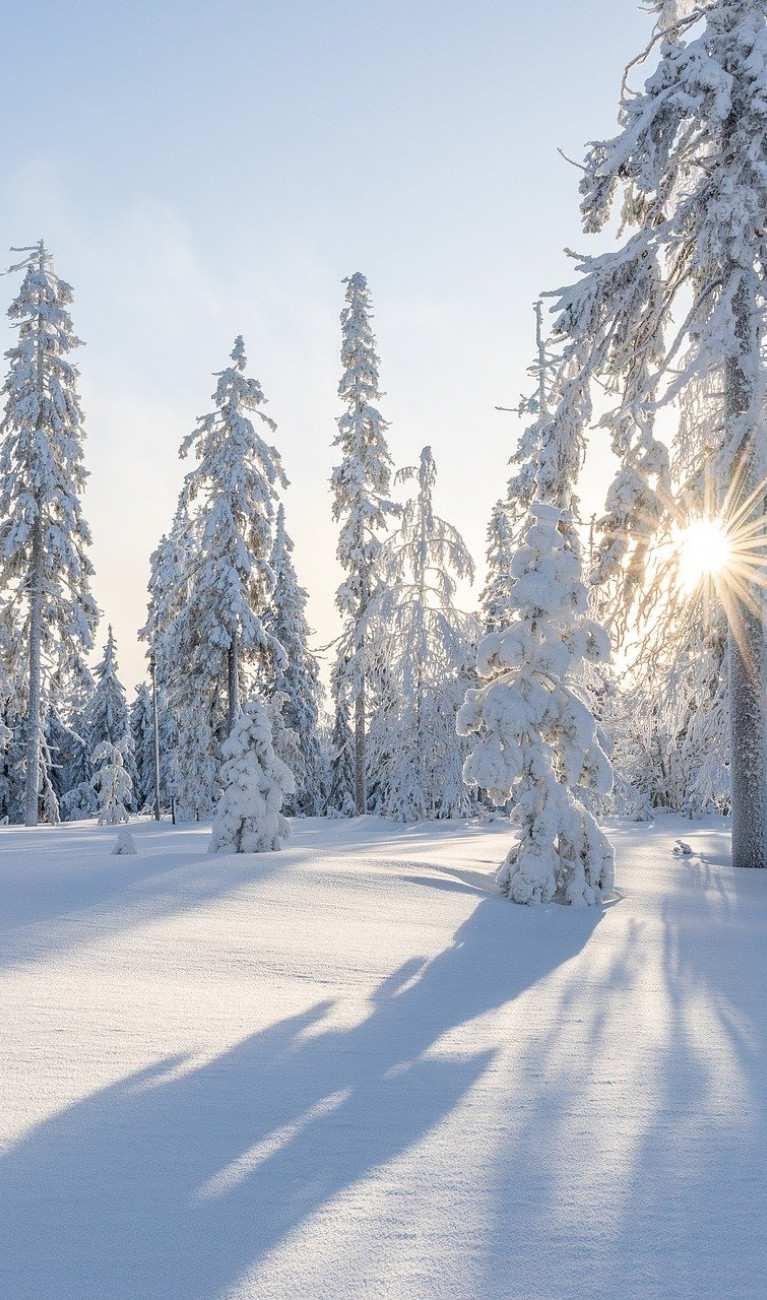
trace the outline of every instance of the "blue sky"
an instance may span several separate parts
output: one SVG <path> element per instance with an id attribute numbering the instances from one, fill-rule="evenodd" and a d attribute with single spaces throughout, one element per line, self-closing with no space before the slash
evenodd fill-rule
<path id="1" fill-rule="evenodd" d="M 210 405 L 214 372 L 225 365 L 236 334 L 244 335 L 251 371 L 262 383 L 291 485 L 285 511 L 319 643 L 334 636 L 335 538 L 326 483 L 333 463 L 342 278 L 361 269 L 371 285 L 392 454 L 398 465 L 416 463 L 421 446 L 430 443 L 439 469 L 436 505 L 464 533 L 481 569 L 485 527 L 492 503 L 503 492 L 519 422 L 493 408 L 517 402 L 533 350 L 533 299 L 572 276 L 563 248 L 591 246 L 578 229 L 577 173 L 556 150 L 580 159 L 585 141 L 614 132 L 621 70 L 648 40 L 651 19 L 630 0 L 473 0 L 356 0 L 221 0 L 215 5 L 166 0 L 110 6 L 79 0 L 28 0 L 4 16 L 0 103 L 5 127 L 0 178 L 0 250 L 44 237 L 75 293 L 73 320 L 86 345 L 79 356 L 91 475 L 85 507 L 94 535 L 97 597 L 118 638 L 124 680 L 131 685 L 142 675 L 143 651 L 134 634 L 144 615 L 149 554 L 171 519 L 183 471 L 177 445 Z M 597 509 L 609 468 L 600 443 L 588 468 L 587 502 Z M 16 291 L 9 277 L 4 302 Z"/>

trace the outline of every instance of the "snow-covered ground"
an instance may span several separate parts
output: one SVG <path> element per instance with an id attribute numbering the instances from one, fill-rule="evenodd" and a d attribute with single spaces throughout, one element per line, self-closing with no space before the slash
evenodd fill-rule
<path id="1" fill-rule="evenodd" d="M 371 819 L 297 823 L 288 849 L 258 856 L 207 856 L 208 831 L 142 823 L 133 828 L 137 856 L 111 856 L 116 831 L 82 824 L 51 830 L 0 829 L 0 1296 L 8 1300 L 378 1300 L 590 1300 L 761 1300 L 767 1293 L 764 1245 L 767 1059 L 767 873 L 733 873 L 723 823 L 612 824 L 619 893 L 606 909 L 519 908 L 497 895 L 492 877 L 509 835 L 504 826 L 402 827 Z M 670 850 L 680 834 L 695 854 L 676 860 Z"/>

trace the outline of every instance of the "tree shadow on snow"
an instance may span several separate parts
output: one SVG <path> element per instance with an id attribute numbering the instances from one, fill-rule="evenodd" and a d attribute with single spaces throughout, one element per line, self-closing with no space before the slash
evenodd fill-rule
<path id="1" fill-rule="evenodd" d="M 257 1033 L 201 1067 L 170 1058 L 96 1093 L 39 1125 L 0 1161 L 0 1254 L 8 1296 L 27 1300 L 213 1300 L 329 1200 L 415 1144 L 444 1119 L 489 1066 L 494 1051 L 461 1054 L 432 1050 L 444 1033 L 515 998 L 583 949 L 600 918 L 595 909 L 513 909 L 503 899 L 485 898 L 456 933 L 450 946 L 433 960 L 413 958 L 379 984 L 365 1020 L 349 1028 L 322 1025 L 332 1005 L 326 1001 Z"/>
<path id="2" fill-rule="evenodd" d="M 535 1080 L 529 1091 L 509 1089 L 509 1111 L 516 1117 L 497 1162 L 491 1196 L 499 1211 L 489 1237 L 483 1294 L 506 1294 L 510 1278 L 521 1296 L 535 1279 L 536 1294 L 557 1296 L 559 1300 L 613 1300 L 617 1296 L 649 1300 L 748 1300 L 767 1294 L 763 1233 L 767 1202 L 763 1173 L 767 1152 L 767 1000 L 761 995 L 767 939 L 766 872 L 733 873 L 725 856 L 712 844 L 708 858 L 673 860 L 674 882 L 643 919 L 629 919 L 620 943 L 587 981 L 570 980 L 548 1022 L 548 1032 L 529 1045 L 516 1064 L 522 1078 Z"/>

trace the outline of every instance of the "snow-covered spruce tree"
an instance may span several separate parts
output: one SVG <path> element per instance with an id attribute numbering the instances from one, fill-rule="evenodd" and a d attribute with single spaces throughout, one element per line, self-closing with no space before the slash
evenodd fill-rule
<path id="1" fill-rule="evenodd" d="M 459 733 L 478 736 L 464 769 L 466 781 L 488 791 L 497 804 L 512 798 L 512 816 L 520 830 L 498 876 L 499 885 L 513 902 L 536 903 L 557 899 L 573 904 L 597 904 L 613 886 L 613 852 L 583 800 L 585 792 L 604 794 L 611 788 L 611 767 L 598 741 L 596 723 L 576 678 L 582 662 L 606 660 L 610 650 L 605 632 L 587 615 L 587 592 L 581 577 L 580 546 L 573 517 L 577 503 L 573 492 L 585 453 L 589 379 L 569 350 L 551 363 L 539 342 L 538 398 L 532 410 L 535 417 L 520 439 L 520 475 L 534 481 L 536 498 L 531 504 L 521 543 L 511 565 L 510 619 L 507 626 L 480 641 L 476 666 L 486 685 L 468 691 L 458 718 Z"/>
<path id="2" fill-rule="evenodd" d="M 91 756 L 91 761 L 96 767 L 95 750 L 105 745 L 120 751 L 122 766 L 125 770 L 132 791 L 136 783 L 136 776 L 127 702 L 124 688 L 118 676 L 116 645 L 111 625 L 109 625 L 103 657 L 93 670 L 96 681 L 95 691 L 84 712 L 83 719 L 86 740 Z M 100 760 L 111 764 L 116 760 L 111 756 Z M 103 781 L 98 784 L 103 788 Z"/>
<path id="3" fill-rule="evenodd" d="M 416 480 L 418 491 L 404 506 L 400 527 L 382 545 L 377 568 L 379 592 L 371 612 L 372 640 L 385 644 L 385 688 L 382 693 L 389 705 L 375 716 L 370 733 L 371 769 L 375 769 L 379 792 L 380 813 L 404 821 L 467 815 L 470 801 L 460 774 L 467 747 L 456 734 L 455 719 L 466 689 L 464 674 L 477 641 L 475 619 L 457 610 L 454 603 L 457 579 L 473 580 L 475 566 L 458 531 L 434 513 L 433 501 L 436 467 L 429 446 L 422 450 L 419 465 L 398 471 L 397 481 Z"/>
<path id="4" fill-rule="evenodd" d="M 508 600 L 510 588 L 510 571 L 514 545 L 511 529 L 507 502 L 500 498 L 493 507 L 486 533 L 486 580 L 480 596 L 480 620 L 484 631 L 488 633 L 496 630 L 506 622 L 508 617 Z"/>
<path id="5" fill-rule="evenodd" d="M 343 692 L 336 694 L 334 689 L 336 703 L 330 745 L 329 773 L 327 807 L 328 814 L 332 816 L 353 817 L 356 811 L 355 789 L 354 739 L 350 724 L 349 714 Z"/>
<path id="6" fill-rule="evenodd" d="M 193 448 L 199 463 L 187 474 L 181 496 L 181 509 L 196 515 L 195 530 L 200 549 L 190 565 L 184 603 L 169 634 L 170 644 L 181 642 L 187 650 L 182 671 L 222 694 L 225 685 L 227 706 L 226 729 L 229 734 L 239 711 L 240 692 L 246 666 L 255 661 L 263 662 L 269 650 L 281 663 L 283 650 L 263 625 L 263 615 L 275 586 L 270 562 L 278 484 L 287 486 L 278 451 L 263 440 L 252 417 L 272 434 L 276 424 L 260 409 L 266 400 L 257 381 L 246 376 L 246 359 L 242 337 L 237 338 L 231 355 L 233 364 L 218 375 L 214 411 L 199 420 L 197 428 L 182 441 L 180 453 L 183 458 Z"/>
<path id="7" fill-rule="evenodd" d="M 179 712 L 177 720 L 177 742 L 174 750 L 170 776 L 171 785 L 176 799 L 178 819 L 183 822 L 199 821 L 208 817 L 214 809 L 217 790 L 220 749 L 209 720 L 215 711 L 216 700 L 212 703 L 207 695 L 200 695 L 196 701 L 191 691 Z"/>
<path id="8" fill-rule="evenodd" d="M 723 380 L 708 443 L 716 506 L 727 517 L 740 513 L 739 527 L 759 531 L 767 450 L 764 419 L 765 377 L 764 338 L 767 265 L 767 15 L 764 0 L 651 0 L 658 20 L 648 49 L 631 67 L 656 54 L 658 61 L 640 90 L 624 84 L 617 137 L 590 145 L 581 182 L 584 229 L 599 232 L 612 214 L 616 194 L 621 193 L 622 229 L 634 229 L 617 252 L 582 261 L 583 280 L 559 296 L 561 333 L 620 398 L 610 421 L 621 434 L 623 463 L 634 463 L 647 420 L 659 402 L 668 401 L 711 373 Z M 762 610 L 754 566 L 739 581 L 721 581 L 728 624 L 734 866 L 767 866 L 767 771 Z"/>
<path id="9" fill-rule="evenodd" d="M 611 846 L 578 796 L 581 786 L 607 793 L 611 783 L 610 765 L 598 743 L 594 720 L 571 678 L 580 659 L 607 656 L 606 636 L 586 617 L 586 589 L 580 578 L 578 553 L 569 544 L 563 510 L 550 503 L 534 502 L 522 545 L 513 561 L 512 619 L 504 630 L 489 635 L 479 644 L 478 672 L 494 678 L 486 688 L 469 691 L 458 721 L 463 733 L 480 732 L 480 739 L 464 768 L 467 780 L 489 791 L 497 802 L 513 798 L 512 819 L 519 824 L 518 837 L 497 877 L 501 887 L 515 903 L 538 903 L 556 899 L 573 904 L 596 904 L 610 891 L 614 880 Z"/>
<path id="10" fill-rule="evenodd" d="M 76 675 L 84 669 L 99 614 L 88 586 L 93 570 L 86 551 L 91 539 L 79 502 L 86 478 L 83 462 L 83 419 L 76 387 L 77 371 L 68 356 L 78 344 L 68 310 L 73 290 L 54 273 L 51 257 L 42 241 L 34 247 L 18 250 L 28 255 L 10 270 L 24 272 L 22 286 L 8 313 L 19 334 L 16 344 L 6 355 L 11 365 L 3 388 L 6 404 L 0 431 L 0 587 L 17 613 L 19 629 L 28 651 L 26 688 L 27 740 L 25 823 L 37 825 L 44 715 L 47 711 L 50 678 L 57 674 Z"/>
<path id="11" fill-rule="evenodd" d="M 282 755 L 294 776 L 297 791 L 286 803 L 286 812 L 304 815 L 321 815 L 325 810 L 324 761 L 318 728 L 323 690 L 320 680 L 318 663 L 308 644 L 310 632 L 305 612 L 307 594 L 298 584 L 292 557 L 293 544 L 285 529 L 284 508 L 280 503 L 277 513 L 271 562 L 274 579 L 274 589 L 270 604 L 264 615 L 264 626 L 275 642 L 283 648 L 285 656 L 277 656 L 265 678 L 267 695 L 270 700 L 277 694 L 284 696 L 281 713 L 284 726 L 292 730 L 297 737 L 298 751 L 290 762 Z"/>
<path id="12" fill-rule="evenodd" d="M 136 692 L 129 711 L 129 721 L 136 774 L 136 783 L 133 791 L 136 810 L 140 813 L 143 809 L 153 806 L 155 795 L 155 757 L 153 705 L 150 690 L 146 683 L 142 682 L 136 688 Z"/>
<path id="13" fill-rule="evenodd" d="M 294 788 L 292 775 L 284 763 L 276 757 L 272 744 L 270 720 L 266 709 L 256 700 L 245 704 L 223 749 L 224 762 L 220 774 L 222 791 L 216 811 L 209 851 L 254 853 L 280 849 L 291 833 L 289 824 L 280 811 L 284 797 L 292 793 Z"/>
<path id="14" fill-rule="evenodd" d="M 112 825 L 129 821 L 129 808 L 133 800 L 133 785 L 130 774 L 125 766 L 123 747 L 104 740 L 96 746 L 92 758 L 94 768 L 93 783 L 98 799 L 98 823 Z"/>
<path id="15" fill-rule="evenodd" d="M 120 745 L 129 734 L 129 716 L 125 690 L 118 676 L 117 647 L 110 623 L 102 658 L 93 670 L 96 683 L 94 694 L 86 706 L 85 719 L 88 731 L 88 740 L 93 747 L 103 741 Z"/>
<path id="16" fill-rule="evenodd" d="M 378 535 L 387 529 L 387 516 L 397 515 L 397 507 L 388 499 L 392 467 L 385 434 L 387 424 L 375 404 L 381 399 L 375 339 L 371 327 L 370 295 L 365 277 L 357 272 L 346 280 L 346 305 L 341 314 L 342 338 L 341 356 L 343 371 L 338 391 L 347 408 L 338 420 L 338 433 L 333 445 L 341 448 L 342 461 L 332 472 L 333 518 L 341 523 L 337 556 L 347 575 L 338 590 L 335 603 L 344 620 L 334 674 L 338 694 L 344 693 L 354 711 L 355 804 L 358 815 L 367 811 L 366 771 L 367 693 L 369 665 L 366 631 L 370 602 L 375 594 L 374 569 L 381 543 Z"/>
<path id="17" fill-rule="evenodd" d="M 195 525 L 182 501 L 179 501 L 169 532 L 162 536 L 150 559 L 149 597 L 146 622 L 139 632 L 139 638 L 149 644 L 148 657 L 155 656 L 158 686 L 168 688 L 183 666 L 178 653 L 185 650 L 177 637 L 173 640 L 170 634 L 186 602 L 189 573 L 195 556 L 199 549 L 199 538 L 196 534 Z"/>

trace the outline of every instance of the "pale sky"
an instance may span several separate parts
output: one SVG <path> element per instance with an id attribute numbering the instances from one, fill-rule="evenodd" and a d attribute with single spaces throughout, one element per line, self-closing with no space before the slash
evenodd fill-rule
<path id="1" fill-rule="evenodd" d="M 483 579 L 484 534 L 492 503 L 503 493 L 520 422 L 493 409 L 518 402 L 534 350 L 533 300 L 573 277 L 564 249 L 597 246 L 579 232 L 577 173 L 556 150 L 580 160 L 585 141 L 614 134 L 621 73 L 650 37 L 651 18 L 627 0 L 225 0 L 203 5 L 191 0 L 27 0 L 4 13 L 0 95 L 3 135 L 0 205 L 0 251 L 46 239 L 59 274 L 74 286 L 73 320 L 86 345 L 77 356 L 88 438 L 85 512 L 94 535 L 95 593 L 104 615 L 98 645 L 113 622 L 123 680 L 130 690 L 143 675 L 145 649 L 135 635 L 145 616 L 149 554 L 169 525 L 185 468 L 178 456 L 179 441 L 210 408 L 215 372 L 226 366 L 236 334 L 244 335 L 250 371 L 262 384 L 291 486 L 284 501 L 300 582 L 310 591 L 309 616 L 320 646 L 339 630 L 332 601 L 339 578 L 327 480 L 333 467 L 343 278 L 360 270 L 371 288 L 391 451 L 397 466 L 416 463 L 422 445 L 431 444 L 439 474 L 434 502 L 439 512 L 463 532 Z M 604 434 L 599 434 L 584 491 L 588 510 L 599 508 L 610 470 Z M 4 310 L 18 289 L 19 276 L 2 281 Z M 4 351 L 12 337 L 3 316 L 0 337 Z"/>

